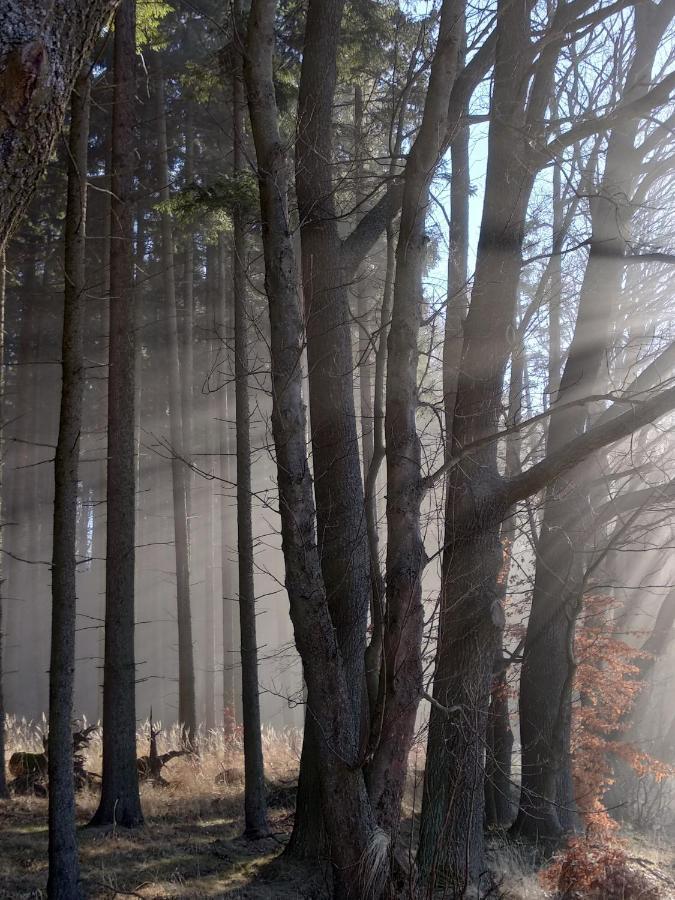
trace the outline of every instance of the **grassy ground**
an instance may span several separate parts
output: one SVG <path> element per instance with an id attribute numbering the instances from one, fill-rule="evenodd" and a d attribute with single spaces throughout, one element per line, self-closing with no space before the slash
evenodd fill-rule
<path id="1" fill-rule="evenodd" d="M 269 785 L 271 837 L 254 843 L 241 839 L 243 823 L 243 770 L 241 748 L 237 740 L 225 740 L 221 731 L 203 737 L 201 756 L 173 759 L 163 773 L 170 785 L 161 789 L 145 783 L 141 788 L 146 825 L 137 831 L 89 829 L 85 826 L 97 806 L 97 792 L 84 792 L 78 796 L 78 816 L 82 874 L 86 897 L 96 900 L 133 897 L 155 900 L 206 898 L 247 898 L 253 900 L 322 900 L 329 897 L 327 869 L 290 862 L 282 854 L 292 828 L 294 792 L 300 749 L 300 736 L 294 732 L 269 731 L 265 733 L 266 773 Z M 47 801 L 36 797 L 16 797 L 0 803 L 0 900 L 46 897 L 47 872 Z M 500 900 L 541 900 L 554 895 L 546 892 L 526 852 L 505 841 L 490 840 L 490 864 L 498 886 L 491 896 Z M 671 876 L 675 875 L 675 850 L 672 839 L 627 835 L 631 854 Z M 41 729 L 12 721 L 9 730 L 8 756 L 16 750 L 41 751 Z M 100 772 L 100 741 L 95 737 L 90 746 L 85 767 L 91 772 Z M 160 734 L 159 753 L 179 745 L 177 733 Z M 138 755 L 148 753 L 148 725 L 138 733 Z M 412 846 L 411 818 L 407 818 L 404 834 Z M 665 900 L 675 896 L 663 887 L 656 896 Z"/>
<path id="2" fill-rule="evenodd" d="M 221 731 L 208 736 L 203 754 L 198 759 L 182 758 L 172 760 L 164 771 L 169 787 L 141 786 L 146 826 L 136 831 L 91 829 L 84 827 L 97 806 L 97 794 L 85 791 L 77 798 L 82 874 L 87 898 L 99 900 L 128 897 L 153 898 L 250 898 L 256 900 L 326 897 L 325 875 L 280 858 L 292 826 L 292 786 L 297 770 L 300 743 L 296 733 L 268 731 L 264 738 L 270 788 L 272 837 L 254 844 L 241 838 L 243 808 L 241 748 L 236 741 L 224 741 Z M 16 797 L 0 803 L 0 899 L 43 898 L 47 879 L 47 800 L 34 797 Z M 8 756 L 16 749 L 40 751 L 41 730 L 21 723 L 10 722 Z M 85 766 L 91 771 L 100 771 L 100 743 L 92 741 Z M 177 734 L 160 735 L 160 752 L 177 745 Z M 138 755 L 148 752 L 147 726 L 139 735 Z M 227 773 L 228 784 L 216 784 L 217 775 Z"/>

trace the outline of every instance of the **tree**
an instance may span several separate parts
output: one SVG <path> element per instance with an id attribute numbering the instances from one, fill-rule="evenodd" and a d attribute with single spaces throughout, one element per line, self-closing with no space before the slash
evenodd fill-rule
<path id="1" fill-rule="evenodd" d="M 223 490 L 220 501 L 221 542 L 220 550 L 223 656 L 223 721 L 225 733 L 229 734 L 236 723 L 235 637 L 236 629 L 236 614 L 230 550 L 234 528 L 227 493 Z M 222 346 L 226 348 L 231 324 L 231 317 L 226 288 L 227 269 L 226 265 L 225 238 L 221 234 L 218 247 L 214 247 L 210 257 L 211 263 L 208 267 L 208 278 L 212 280 L 214 328 L 218 331 Z M 219 476 L 224 486 L 235 484 L 236 476 L 232 464 L 235 454 L 229 428 L 232 409 L 235 405 L 231 396 L 231 386 L 227 381 L 219 390 L 219 408 L 221 423 L 219 433 L 219 447 L 220 455 Z"/>
<path id="2" fill-rule="evenodd" d="M 596 450 L 667 411 L 673 398 L 668 390 L 638 406 L 635 414 L 623 415 L 623 428 L 596 427 L 554 451 L 522 473 L 506 479 L 500 474 L 495 437 L 502 406 L 504 376 L 512 350 L 511 341 L 520 281 L 527 209 L 537 169 L 579 135 L 591 136 L 608 121 L 590 116 L 547 145 L 544 122 L 556 64 L 566 34 L 602 19 L 605 9 L 589 13 L 590 5 L 561 4 L 553 13 L 548 29 L 551 36 L 539 55 L 530 39 L 529 13 L 522 6 L 505 3 L 499 5 L 494 80 L 491 105 L 485 197 L 474 280 L 464 334 L 451 439 L 453 451 L 440 471 L 447 474 L 452 514 L 444 547 L 453 557 L 453 574 L 442 585 L 438 642 L 427 756 L 434 763 L 426 769 L 420 840 L 420 860 L 423 870 L 445 873 L 458 887 L 478 877 L 483 868 L 483 756 L 493 664 L 504 620 L 499 579 L 502 568 L 501 526 L 510 506 L 537 491 Z"/>
<path id="3" fill-rule="evenodd" d="M 184 455 L 184 424 L 182 419 L 180 350 L 178 331 L 178 312 L 176 300 L 174 258 L 174 239 L 170 208 L 170 179 L 167 144 L 164 78 L 159 55 L 154 53 L 153 64 L 158 131 L 158 171 L 160 183 L 159 195 L 162 203 L 161 218 L 161 252 L 165 306 L 167 344 L 169 352 L 169 417 L 171 448 L 171 465 L 173 498 L 179 671 L 178 686 L 179 696 L 178 717 L 188 742 L 195 740 L 197 725 L 190 589 L 190 553 L 187 508 L 187 467 Z"/>
<path id="4" fill-rule="evenodd" d="M 75 789 L 73 773 L 73 739 L 71 726 L 75 669 L 76 595 L 76 545 L 78 478 L 84 380 L 83 335 L 85 307 L 85 273 L 87 186 L 87 155 L 89 132 L 90 73 L 86 64 L 75 85 L 72 102 L 69 140 L 64 275 L 65 281 L 62 350 L 62 386 L 59 428 L 54 471 L 55 484 L 52 573 L 52 623 L 50 670 L 49 737 L 48 773 L 49 781 L 49 867 L 48 896 L 52 898 L 75 898 L 81 894 L 75 820 Z"/>
<path id="5" fill-rule="evenodd" d="M 136 756 L 135 669 L 134 634 L 135 491 L 134 378 L 135 350 L 133 272 L 132 205 L 135 141 L 134 115 L 136 50 L 135 45 L 135 0 L 123 0 L 115 19 L 111 197 L 110 299 L 108 407 L 107 516 L 105 643 L 103 703 L 103 764 L 101 799 L 91 824 L 132 827 L 142 823 Z"/>
<path id="6" fill-rule="evenodd" d="M 308 5 L 298 99 L 295 175 L 302 249 L 302 288 L 307 337 L 310 415 L 319 554 L 330 613 L 344 661 L 353 710 L 352 738 L 356 743 L 367 728 L 367 712 L 364 707 L 366 628 L 370 597 L 370 574 L 367 539 L 363 514 L 363 493 L 354 400 L 350 313 L 348 299 L 349 270 L 344 266 L 333 185 L 333 104 L 337 72 L 337 60 L 344 0 L 319 0 Z M 317 725 L 310 714 L 306 719 L 298 791 L 297 816 L 288 851 L 299 856 L 319 856 L 322 831 L 320 812 L 315 800 L 318 783 Z"/>
<path id="7" fill-rule="evenodd" d="M 277 461 L 277 472 L 287 590 L 296 643 L 302 659 L 307 689 L 307 715 L 314 718 L 324 739 L 318 743 L 322 802 L 332 812 L 326 819 L 338 898 L 359 895 L 360 865 L 375 833 L 359 761 L 359 748 L 354 741 L 350 693 L 329 612 L 317 548 L 312 484 L 305 445 L 305 417 L 301 391 L 302 326 L 293 242 L 290 230 L 287 190 L 286 158 L 280 133 L 273 77 L 274 27 L 276 5 L 275 0 L 254 0 L 249 17 L 245 73 L 252 133 L 256 150 L 265 261 L 265 283 L 269 309 L 273 407 L 272 425 Z M 380 868 L 386 860 L 387 844 L 376 858 Z"/>
<path id="8" fill-rule="evenodd" d="M 3 247 L 34 192 L 50 156 L 65 115 L 71 92 L 84 60 L 88 57 L 96 40 L 119 0 L 68 0 L 46 13 L 41 0 L 3 0 L 0 10 L 3 26 L 0 42 L 0 57 L 3 61 L 0 76 L 0 193 L 0 247 Z"/>
<path id="9" fill-rule="evenodd" d="M 426 222 L 432 178 L 446 147 L 448 112 L 463 42 L 465 7 L 461 0 L 444 0 L 441 8 L 438 37 L 430 73 L 421 126 L 406 160 L 396 261 L 391 325 L 388 340 L 385 428 L 387 476 L 387 520 L 386 599 L 383 649 L 377 706 L 373 717 L 374 727 L 373 744 L 377 748 L 368 772 L 369 791 L 378 821 L 388 830 L 397 827 L 408 755 L 413 736 L 417 708 L 422 691 L 422 665 L 421 654 L 423 623 L 421 577 L 426 558 L 420 528 L 420 508 L 424 490 L 421 479 L 421 447 L 416 424 L 418 400 L 418 342 L 422 305 L 422 275 L 426 252 Z"/>
<path id="10" fill-rule="evenodd" d="M 233 252 L 232 256 L 234 319 L 234 359 L 236 422 L 238 587 L 241 648 L 243 730 L 245 774 L 245 835 L 255 839 L 268 834 L 260 713 L 253 542 L 250 425 L 248 335 L 248 315 L 246 289 L 246 240 L 243 204 L 237 204 L 233 211 Z M 245 104 L 240 29 L 242 18 L 241 1 L 235 0 L 233 8 L 234 40 L 234 61 L 232 74 L 233 152 L 234 179 L 244 174 L 244 118 Z"/>
<path id="11" fill-rule="evenodd" d="M 584 549 L 576 543 L 580 524 L 591 516 L 583 474 L 576 470 L 566 480 L 553 482 L 547 489 L 530 618 L 524 649 L 519 708 L 523 761 L 523 778 L 519 813 L 515 828 L 520 834 L 555 837 L 571 823 L 560 823 L 560 816 L 574 805 L 569 786 L 561 795 L 561 778 L 569 767 L 569 725 L 562 729 L 557 725 L 561 718 L 570 719 L 566 701 L 561 700 L 564 685 L 570 681 L 568 647 L 574 628 L 583 571 Z M 639 116 L 617 121 L 608 139 L 604 172 L 591 213 L 590 251 L 583 282 L 572 342 L 552 410 L 547 439 L 547 453 L 554 454 L 573 436 L 583 434 L 589 425 L 588 406 L 569 403 L 602 390 L 603 368 L 622 285 L 629 224 L 637 208 L 634 204 L 634 183 L 642 164 L 642 154 L 634 149 L 642 121 Z M 623 104 L 641 100 L 648 93 L 650 80 L 647 76 L 664 33 L 673 16 L 673 4 L 651 5 L 636 8 L 635 48 L 623 91 Z"/>

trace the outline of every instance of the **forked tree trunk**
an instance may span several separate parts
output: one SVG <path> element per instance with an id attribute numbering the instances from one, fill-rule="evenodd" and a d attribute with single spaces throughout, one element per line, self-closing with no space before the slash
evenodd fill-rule
<path id="1" fill-rule="evenodd" d="M 352 688 L 348 684 L 326 598 L 316 540 L 313 492 L 305 441 L 305 417 L 301 391 L 302 325 L 293 241 L 290 228 L 286 172 L 287 160 L 279 130 L 273 75 L 275 0 L 253 0 L 249 22 L 245 68 L 251 122 L 257 158 L 265 264 L 265 283 L 269 306 L 273 408 L 272 425 L 276 453 L 282 536 L 291 617 L 307 685 L 307 716 L 315 719 L 321 739 L 318 743 L 322 805 L 330 813 L 325 820 L 336 885 L 335 897 L 361 897 L 361 864 L 373 836 L 374 824 L 358 759 L 359 749 L 353 730 Z"/>
<path id="2" fill-rule="evenodd" d="M 178 718 L 188 744 L 196 738 L 197 726 L 190 590 L 190 555 L 187 510 L 187 465 L 184 458 L 184 431 L 182 419 L 180 353 L 175 282 L 174 237 L 170 211 L 164 206 L 161 213 L 161 250 L 168 358 L 169 388 L 169 412 L 176 576 L 177 622 L 178 640 Z M 168 157 L 163 73 L 158 54 L 153 54 L 155 82 L 158 144 L 158 170 L 160 182 L 160 198 L 165 205 L 170 199 Z"/>
<path id="3" fill-rule="evenodd" d="M 71 725 L 75 674 L 77 505 L 80 439 L 84 383 L 83 334 L 84 329 L 87 166 L 89 128 L 90 68 L 86 65 L 76 83 L 72 97 L 68 158 L 68 180 L 65 228 L 64 271 L 65 282 L 62 345 L 62 381 L 59 428 L 54 467 L 55 488 L 53 523 L 51 654 L 50 659 L 49 740 L 48 770 L 49 786 L 49 861 L 48 896 L 57 900 L 70 900 L 81 895 L 75 812 L 75 790 L 73 770 L 73 741 Z"/>
<path id="4" fill-rule="evenodd" d="M 108 407 L 107 520 L 105 639 L 103 705 L 103 758 L 101 799 L 91 825 L 135 826 L 142 823 L 136 756 L 135 669 L 134 636 L 135 492 L 134 377 L 135 352 L 133 270 L 132 200 L 135 146 L 135 0 L 123 0 L 116 17 L 114 44 L 114 85 L 112 139 L 110 285 Z"/>
<path id="5" fill-rule="evenodd" d="M 363 513 L 364 498 L 353 387 L 353 366 L 347 272 L 344 265 L 335 204 L 332 168 L 333 150 L 333 106 L 337 69 L 337 60 L 344 0 L 309 0 L 299 89 L 295 171 L 302 250 L 302 285 L 306 327 L 311 433 L 319 554 L 331 619 L 337 634 L 353 709 L 351 739 L 357 742 L 366 731 L 365 655 L 367 619 L 370 600 L 370 574 L 367 535 Z M 308 715 L 301 759 L 296 818 L 288 853 L 299 856 L 319 856 L 323 832 L 320 807 L 315 801 L 320 753 L 316 722 Z"/>
<path id="6" fill-rule="evenodd" d="M 236 207 L 233 213 L 233 245 L 234 353 L 236 418 L 238 589 L 239 600 L 245 788 L 244 795 L 245 817 L 245 836 L 257 839 L 269 833 L 266 809 L 266 797 L 261 730 L 258 666 L 252 511 L 248 339 L 248 320 L 245 265 L 246 243 L 243 209 Z M 242 22 L 241 0 L 234 0 L 233 11 L 236 45 L 232 82 L 233 94 L 233 164 L 235 178 L 244 172 L 244 156 L 243 152 L 245 103 L 242 61 L 239 45 Z"/>

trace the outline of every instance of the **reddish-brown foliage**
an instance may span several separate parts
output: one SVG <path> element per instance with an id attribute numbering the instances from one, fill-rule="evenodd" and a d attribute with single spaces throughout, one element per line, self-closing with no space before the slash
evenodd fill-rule
<path id="1" fill-rule="evenodd" d="M 615 842 L 596 844 L 584 838 L 571 840 L 569 846 L 543 873 L 543 879 L 547 886 L 559 892 L 560 900 L 658 900 L 664 896 L 662 879 L 639 860 L 629 858 L 623 847 Z"/>
<path id="2" fill-rule="evenodd" d="M 612 598 L 601 596 L 588 596 L 584 602 L 584 611 L 577 630 L 575 645 L 577 664 L 575 679 L 575 695 L 578 699 L 574 706 L 572 739 L 573 771 L 578 808 L 587 825 L 596 834 L 613 832 L 617 826 L 603 805 L 602 798 L 612 782 L 611 756 L 620 757 L 640 775 L 648 772 L 657 780 L 672 775 L 671 769 L 620 737 L 630 723 L 630 713 L 635 697 L 642 688 L 637 661 L 645 655 L 616 636 L 611 622 Z"/>

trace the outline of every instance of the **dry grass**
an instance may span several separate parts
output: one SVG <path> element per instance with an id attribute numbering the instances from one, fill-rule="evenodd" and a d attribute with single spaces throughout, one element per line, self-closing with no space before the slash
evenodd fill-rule
<path id="1" fill-rule="evenodd" d="M 229 784 L 216 784 L 218 773 L 244 771 L 240 740 L 227 738 L 221 728 L 200 736 L 201 755 L 173 759 L 163 772 L 170 785 L 162 789 L 143 783 L 141 790 L 146 826 L 136 831 L 89 829 L 85 827 L 99 800 L 95 791 L 78 795 L 82 873 L 86 896 L 92 900 L 134 897 L 156 900 L 207 898 L 247 898 L 253 900 L 315 900 L 329 897 L 327 872 L 292 863 L 281 856 L 292 826 L 293 786 L 296 780 L 302 737 L 297 731 L 264 729 L 266 772 L 270 787 L 272 837 L 254 844 L 242 839 L 243 813 L 242 779 L 232 778 Z M 47 863 L 47 802 L 34 797 L 20 797 L 0 803 L 0 900 L 46 897 Z M 494 895 L 502 900 L 541 900 L 554 896 L 545 890 L 532 853 L 494 836 L 490 841 L 490 865 L 498 884 Z M 627 835 L 632 855 L 642 857 L 666 872 L 675 872 L 675 853 L 670 835 L 658 834 L 651 836 Z M 419 806 L 421 773 L 418 759 L 411 759 L 402 838 L 413 856 L 416 842 L 415 808 Z M 9 719 L 7 757 L 16 750 L 41 751 L 45 722 L 35 724 Z M 101 748 L 99 735 L 92 740 L 86 758 L 86 769 L 100 773 Z M 159 753 L 176 748 L 181 744 L 176 729 L 159 733 Z M 139 756 L 149 752 L 149 723 L 139 729 L 137 747 Z"/>
<path id="2" fill-rule="evenodd" d="M 324 876 L 279 858 L 292 825 L 291 810 L 285 807 L 284 784 L 292 783 L 297 773 L 301 737 L 295 731 L 264 730 L 266 775 L 271 785 L 272 806 L 270 813 L 273 837 L 254 843 L 242 840 L 243 799 L 241 783 L 216 784 L 216 775 L 225 769 L 238 769 L 243 767 L 242 748 L 238 740 L 227 740 L 221 728 L 201 737 L 201 756 L 174 759 L 164 771 L 170 786 L 160 789 L 144 783 L 141 790 L 146 826 L 134 832 L 81 828 L 80 843 L 83 881 L 87 898 L 102 900 L 132 896 L 152 899 L 221 897 L 260 900 L 326 897 Z M 47 875 L 47 801 L 32 797 L 18 797 L 0 804 L 0 899 L 44 898 Z M 41 751 L 44 725 L 9 720 L 7 756 L 16 750 Z M 85 791 L 78 798 L 78 823 L 84 827 L 97 806 L 97 794 Z M 91 742 L 86 759 L 86 769 L 100 773 L 100 737 Z M 173 729 L 159 736 L 159 753 L 179 746 L 178 733 Z M 138 733 L 138 755 L 148 753 L 149 726 L 145 724 Z"/>

